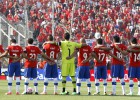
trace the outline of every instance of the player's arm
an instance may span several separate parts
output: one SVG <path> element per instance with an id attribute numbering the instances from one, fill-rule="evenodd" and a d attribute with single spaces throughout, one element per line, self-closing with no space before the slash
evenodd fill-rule
<path id="1" fill-rule="evenodd" d="M 45 48 L 44 50 L 43 48 L 43 53 L 42 51 L 40 55 L 46 60 L 49 60 L 54 61 L 54 59 L 49 57 L 45 54 L 46 52 Z"/>
<path id="2" fill-rule="evenodd" d="M 62 56 L 61 52 L 59 52 L 57 58 L 58 61 Z"/>
<path id="3" fill-rule="evenodd" d="M 82 43 L 81 46 L 82 47 L 87 46 L 87 44 L 86 43 Z"/>
<path id="4" fill-rule="evenodd" d="M 137 50 L 133 49 L 129 49 L 126 51 L 136 53 L 140 52 L 140 49 Z"/>
<path id="5" fill-rule="evenodd" d="M 19 56 L 21 57 L 16 58 L 11 62 L 14 62 L 12 63 L 17 62 L 23 59 L 24 57 L 23 58 L 23 53 Z"/>
<path id="6" fill-rule="evenodd" d="M 129 52 L 134 52 L 135 53 L 140 52 L 140 48 L 138 47 L 137 46 L 138 49 L 139 50 L 132 49 L 136 47 L 136 46 L 129 46 L 127 50 Z"/>
<path id="7" fill-rule="evenodd" d="M 128 55 L 128 52 L 124 50 L 122 50 L 116 45 L 115 44 L 116 49 L 122 53 L 124 55 Z"/>
<path id="8" fill-rule="evenodd" d="M 101 62 L 97 56 L 95 52 L 91 52 L 90 56 L 85 60 L 82 61 L 82 63 L 85 63 L 95 58 L 98 62 Z"/>
<path id="9" fill-rule="evenodd" d="M 114 55 L 110 52 L 109 55 L 114 58 L 120 61 L 121 61 L 123 60 Z"/>
<path id="10" fill-rule="evenodd" d="M 5 52 L 0 55 L 0 58 L 7 57 L 8 53 L 9 53 L 7 49 Z"/>
<path id="11" fill-rule="evenodd" d="M 135 47 L 139 49 L 140 49 L 140 45 L 135 45 L 137 46 L 129 46 L 129 48 L 135 48 Z"/>
<path id="12" fill-rule="evenodd" d="M 43 43 L 42 46 L 43 47 L 47 44 L 56 44 L 57 46 L 57 43 L 53 41 L 54 42 L 50 41 L 47 41 Z"/>
<path id="13" fill-rule="evenodd" d="M 113 48 L 105 47 L 101 47 L 97 46 L 94 48 L 99 48 L 101 50 L 109 51 Z"/>

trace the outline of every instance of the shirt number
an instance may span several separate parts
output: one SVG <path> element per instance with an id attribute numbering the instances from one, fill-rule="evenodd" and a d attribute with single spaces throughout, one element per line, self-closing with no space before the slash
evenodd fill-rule
<path id="1" fill-rule="evenodd" d="M 35 59 L 36 58 L 36 54 L 32 53 L 30 54 L 29 54 L 31 59 Z"/>
<path id="2" fill-rule="evenodd" d="M 117 53 L 117 57 L 120 58 L 122 58 L 122 53 L 120 52 L 115 52 Z"/>
<path id="3" fill-rule="evenodd" d="M 99 53 L 99 60 L 103 61 L 105 57 L 105 54 L 103 53 Z"/>
<path id="4" fill-rule="evenodd" d="M 50 54 L 50 58 L 54 58 L 54 51 L 51 51 Z"/>
<path id="5" fill-rule="evenodd" d="M 87 58 L 87 53 L 84 53 L 83 56 L 86 61 Z"/>
<path id="6" fill-rule="evenodd" d="M 135 52 L 134 55 L 134 62 L 139 61 L 140 59 L 140 53 L 137 55 Z"/>
<path id="7" fill-rule="evenodd" d="M 70 48 L 68 48 L 69 54 L 69 58 L 71 53 L 70 51 Z"/>

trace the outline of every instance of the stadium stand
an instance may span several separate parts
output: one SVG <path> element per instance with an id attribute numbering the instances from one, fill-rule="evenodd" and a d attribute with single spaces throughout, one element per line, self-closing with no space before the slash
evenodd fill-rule
<path id="1" fill-rule="evenodd" d="M 54 5 L 55 9 L 54 13 L 55 27 L 55 37 L 57 40 L 61 39 L 63 35 L 66 30 L 72 32 L 73 38 L 76 41 L 80 39 L 80 37 L 92 38 L 101 36 L 105 38 L 107 43 L 111 43 L 112 38 L 111 37 L 116 34 L 122 37 L 125 42 L 127 42 L 130 38 L 130 37 L 134 36 L 139 38 L 140 36 L 140 1 L 138 0 L 74 0 L 74 5 L 72 1 L 73 0 L 54 0 Z M 32 29 L 33 27 L 33 36 L 41 43 L 45 41 L 47 36 L 52 33 L 52 22 L 51 24 L 52 13 L 51 0 L 28 0 L 28 4 L 27 8 L 28 10 L 29 28 Z M 17 24 L 24 21 L 25 20 L 24 15 L 24 4 L 25 4 L 24 0 L 0 0 L 0 12 L 6 16 L 7 20 L 8 20 L 12 23 L 16 23 Z M 72 24 L 71 20 L 73 20 Z"/>

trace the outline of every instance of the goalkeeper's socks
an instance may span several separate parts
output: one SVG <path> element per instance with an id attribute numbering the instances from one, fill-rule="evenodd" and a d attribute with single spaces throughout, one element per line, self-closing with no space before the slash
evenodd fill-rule
<path id="1" fill-rule="evenodd" d="M 76 92 L 76 88 L 73 88 L 73 92 Z"/>
<path id="2" fill-rule="evenodd" d="M 63 87 L 62 92 L 65 92 L 65 88 L 64 89 Z"/>

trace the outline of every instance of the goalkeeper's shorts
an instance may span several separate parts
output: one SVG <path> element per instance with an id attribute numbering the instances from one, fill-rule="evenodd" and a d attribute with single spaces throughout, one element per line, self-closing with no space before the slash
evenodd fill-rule
<path id="1" fill-rule="evenodd" d="M 75 76 L 75 64 L 73 63 L 62 63 L 62 65 L 61 72 L 62 76 Z"/>

